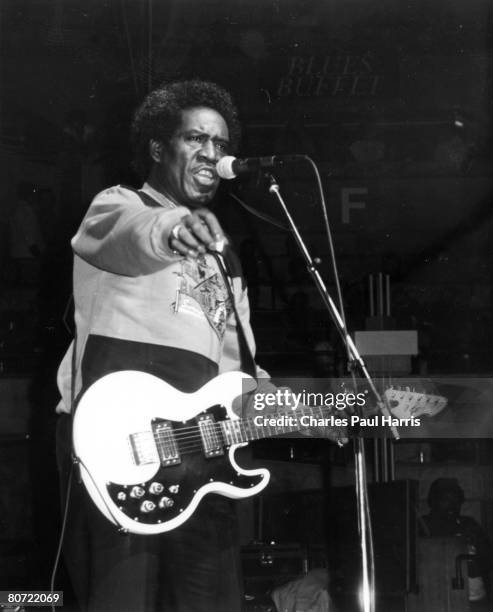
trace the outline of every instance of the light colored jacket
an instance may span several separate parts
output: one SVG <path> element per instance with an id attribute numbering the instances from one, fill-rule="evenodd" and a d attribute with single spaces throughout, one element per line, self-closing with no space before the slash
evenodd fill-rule
<path id="1" fill-rule="evenodd" d="M 76 375 L 75 396 L 81 388 L 80 366 L 87 338 L 91 334 L 189 350 L 204 356 L 218 364 L 219 373 L 240 369 L 240 355 L 236 324 L 223 280 L 213 256 L 207 254 L 196 260 L 175 255 L 168 246 L 169 231 L 190 211 L 185 207 L 176 205 L 146 184 L 141 189 L 154 200 L 155 205 L 147 206 L 136 191 L 120 186 L 109 188 L 96 196 L 72 242 L 74 253 L 74 298 L 77 335 Z M 240 276 L 233 275 L 232 287 L 237 309 L 251 352 L 255 355 L 255 343 L 249 320 L 250 316 L 247 292 Z M 74 346 L 73 341 L 59 366 L 58 385 L 62 398 L 57 408 L 58 412 L 70 412 L 72 361 Z M 258 376 L 269 377 L 266 372 L 258 368 Z"/>

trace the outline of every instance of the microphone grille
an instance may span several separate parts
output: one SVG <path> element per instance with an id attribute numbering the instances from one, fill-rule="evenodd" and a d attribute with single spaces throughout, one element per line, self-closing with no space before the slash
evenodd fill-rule
<path id="1" fill-rule="evenodd" d="M 216 166 L 216 170 L 220 178 L 225 179 L 231 179 L 236 178 L 236 174 L 233 169 L 233 164 L 236 159 L 234 156 L 224 156 L 217 162 Z"/>

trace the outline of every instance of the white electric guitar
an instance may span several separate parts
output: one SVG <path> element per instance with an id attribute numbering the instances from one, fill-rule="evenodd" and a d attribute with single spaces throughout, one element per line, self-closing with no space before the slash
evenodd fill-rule
<path id="1" fill-rule="evenodd" d="M 266 468 L 244 469 L 235 460 L 235 451 L 250 441 L 300 431 L 303 427 L 298 424 L 303 416 L 326 417 L 335 412 L 325 407 L 286 409 L 269 417 L 280 417 L 275 424 L 257 425 L 253 418 L 240 419 L 232 409 L 233 400 L 256 385 L 252 378 L 240 372 L 230 372 L 217 376 L 194 393 L 183 393 L 153 375 L 137 371 L 121 371 L 103 376 L 85 392 L 78 404 L 73 419 L 73 445 L 83 482 L 98 509 L 122 531 L 140 534 L 155 534 L 172 530 L 185 522 L 193 513 L 205 495 L 213 493 L 236 499 L 249 497 L 262 491 L 269 483 L 270 473 Z M 345 440 L 346 428 L 324 429 L 330 440 Z"/>

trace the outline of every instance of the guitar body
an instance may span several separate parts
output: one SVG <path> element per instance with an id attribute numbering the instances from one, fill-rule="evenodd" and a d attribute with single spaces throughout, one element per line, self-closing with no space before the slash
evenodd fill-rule
<path id="1" fill-rule="evenodd" d="M 140 534 L 154 534 L 171 530 L 186 522 L 206 494 L 215 493 L 236 499 L 249 497 L 263 490 L 269 482 L 270 475 L 267 469 L 246 470 L 240 467 L 235 461 L 235 450 L 246 443 L 231 443 L 242 438 L 234 436 L 234 426 L 238 418 L 232 409 L 232 401 L 244 392 L 241 383 L 252 378 L 239 372 L 221 374 L 194 393 L 182 393 L 155 376 L 137 371 L 123 371 L 110 374 L 100 379 L 87 390 L 78 403 L 73 422 L 73 443 L 83 482 L 92 499 L 101 512 L 122 530 Z"/>

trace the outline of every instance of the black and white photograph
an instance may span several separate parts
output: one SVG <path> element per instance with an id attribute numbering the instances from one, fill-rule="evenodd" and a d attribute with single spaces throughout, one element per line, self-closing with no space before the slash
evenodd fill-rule
<path id="1" fill-rule="evenodd" d="M 0 611 L 27 612 L 33 608 L 71 612 L 488 612 L 493 610 L 493 244 L 493 4 L 488 0 L 0 0 Z"/>

